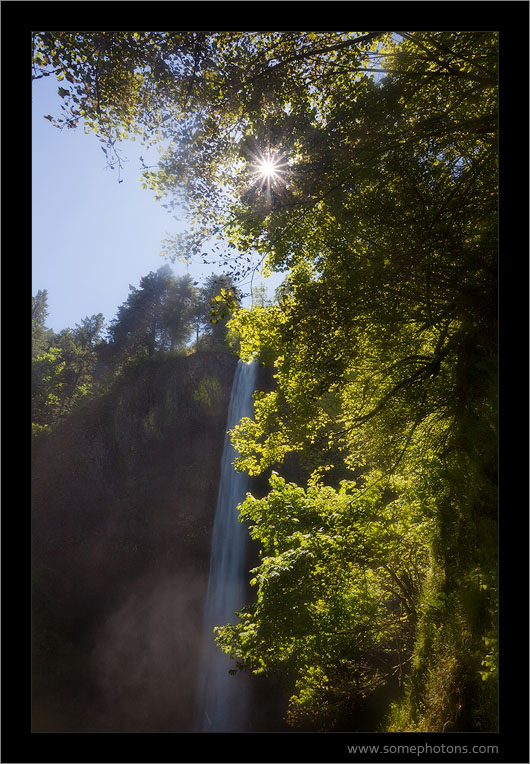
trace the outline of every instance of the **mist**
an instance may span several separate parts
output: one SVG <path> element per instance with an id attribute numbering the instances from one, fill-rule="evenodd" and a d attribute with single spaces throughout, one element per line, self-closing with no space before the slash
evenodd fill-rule
<path id="1" fill-rule="evenodd" d="M 148 575 L 134 585 L 127 599 L 105 621 L 96 631 L 90 657 L 90 668 L 96 682 L 99 699 L 92 721 L 95 728 L 102 731 L 167 732 L 189 731 L 192 725 L 197 652 L 197 643 L 201 620 L 201 605 L 204 594 L 204 581 L 190 571 L 187 575 L 162 569 Z"/>

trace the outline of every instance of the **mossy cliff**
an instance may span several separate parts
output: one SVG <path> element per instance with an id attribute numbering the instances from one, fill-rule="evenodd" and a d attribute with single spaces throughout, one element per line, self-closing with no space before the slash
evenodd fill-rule
<path id="1" fill-rule="evenodd" d="M 210 536 L 216 500 L 227 410 L 237 357 L 221 352 L 205 352 L 187 356 L 166 357 L 128 368 L 107 393 L 86 403 L 52 432 L 38 438 L 33 448 L 32 521 L 33 565 L 33 731 L 186 731 L 191 725 L 193 689 L 203 601 L 207 584 Z"/>

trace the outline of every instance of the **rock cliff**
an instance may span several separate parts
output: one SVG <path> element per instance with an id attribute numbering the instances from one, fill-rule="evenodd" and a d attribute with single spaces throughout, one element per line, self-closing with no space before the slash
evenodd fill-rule
<path id="1" fill-rule="evenodd" d="M 33 731 L 185 731 L 190 729 L 199 632 L 208 573 L 210 535 L 217 496 L 220 462 L 229 399 L 237 357 L 221 352 L 205 352 L 183 357 L 169 357 L 129 368 L 107 393 L 86 403 L 51 433 L 40 438 L 33 448 L 32 494 L 33 600 Z"/>

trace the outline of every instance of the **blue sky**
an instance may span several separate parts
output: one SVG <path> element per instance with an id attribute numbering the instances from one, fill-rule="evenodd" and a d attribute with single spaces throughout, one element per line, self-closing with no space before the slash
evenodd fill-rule
<path id="1" fill-rule="evenodd" d="M 154 197 L 153 192 L 143 190 L 139 179 L 141 172 L 140 154 L 150 164 L 155 164 L 158 153 L 153 148 L 150 152 L 138 142 L 122 142 L 122 153 L 128 159 L 122 173 L 123 183 L 118 183 L 117 172 L 105 168 L 105 157 L 96 136 L 84 133 L 82 128 L 59 130 L 43 117 L 48 114 L 59 115 L 61 101 L 55 76 L 33 82 L 32 103 L 32 295 L 40 289 L 48 289 L 48 311 L 47 326 L 56 332 L 79 323 L 87 315 L 103 313 L 106 323 L 110 321 L 129 294 L 129 284 L 136 287 L 143 276 L 169 262 L 160 255 L 163 238 L 184 228 Z M 215 270 L 214 266 L 207 267 L 191 266 L 189 273 L 200 281 Z M 281 278 L 273 276 L 266 282 L 270 297 Z M 188 271 L 185 264 L 177 262 L 172 265 L 175 275 L 183 275 Z"/>

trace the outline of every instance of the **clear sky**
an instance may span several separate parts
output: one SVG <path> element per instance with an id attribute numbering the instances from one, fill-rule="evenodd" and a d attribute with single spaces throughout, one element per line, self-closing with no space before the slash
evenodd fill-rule
<path id="1" fill-rule="evenodd" d="M 153 148 L 150 152 L 138 142 L 122 142 L 123 154 L 128 160 L 122 173 L 123 183 L 118 183 L 117 170 L 105 169 L 105 158 L 96 135 L 84 133 L 82 128 L 58 130 L 43 116 L 49 114 L 58 116 L 62 101 L 57 92 L 58 84 L 54 75 L 32 83 L 32 295 L 47 288 L 49 313 L 46 325 L 56 332 L 79 323 L 86 316 L 102 313 L 107 323 L 115 316 L 118 308 L 127 298 L 130 285 L 137 287 L 142 277 L 170 261 L 160 255 L 163 238 L 185 227 L 154 198 L 154 193 L 141 189 L 141 154 L 148 165 L 156 162 L 158 154 Z M 191 266 L 189 272 L 199 282 L 215 270 L 214 266 Z M 187 272 L 186 264 L 175 262 L 172 266 L 175 275 L 180 276 Z M 281 278 L 273 276 L 266 282 L 270 297 Z"/>

